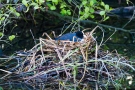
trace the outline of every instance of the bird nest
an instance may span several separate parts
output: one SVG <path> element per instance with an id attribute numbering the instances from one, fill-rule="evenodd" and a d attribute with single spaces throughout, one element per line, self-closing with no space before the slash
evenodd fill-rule
<path id="1" fill-rule="evenodd" d="M 132 68 L 125 58 L 121 56 L 119 56 L 116 52 L 115 54 L 103 51 L 96 45 L 96 42 L 93 36 L 92 37 L 93 31 L 85 33 L 85 35 L 84 40 L 80 42 L 64 41 L 56 41 L 52 39 L 46 34 L 47 35 L 49 39 L 45 39 L 41 38 L 39 40 L 40 42 L 31 49 L 32 50 L 21 52 L 17 52 L 17 56 L 23 60 L 19 61 L 17 66 L 13 68 L 10 71 L 14 73 L 13 76 L 16 77 L 16 80 L 22 81 L 35 88 L 44 88 L 44 86 L 48 87 L 52 87 L 53 84 L 55 88 L 71 88 L 77 85 L 81 85 L 82 88 L 87 87 L 89 87 L 85 84 L 90 84 L 91 87 L 95 87 L 95 82 L 98 82 L 98 86 L 101 87 L 105 87 L 108 83 L 109 85 L 113 83 L 115 79 L 120 79 L 127 75 L 126 71 L 123 70 L 127 67 L 131 67 Z M 12 75 L 11 74 L 10 79 L 12 78 L 13 79 Z"/>

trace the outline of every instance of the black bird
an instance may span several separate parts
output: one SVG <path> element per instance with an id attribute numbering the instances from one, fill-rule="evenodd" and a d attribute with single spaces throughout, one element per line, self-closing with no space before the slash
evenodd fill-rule
<path id="1" fill-rule="evenodd" d="M 57 40 L 67 40 L 77 42 L 81 41 L 83 38 L 84 37 L 82 32 L 80 31 L 79 31 L 72 33 L 68 33 L 63 35 L 56 38 L 54 39 Z"/>
<path id="2" fill-rule="evenodd" d="M 3 54 L 2 49 L 0 49 L 0 58 Z"/>
<path id="3" fill-rule="evenodd" d="M 117 16 L 123 18 L 131 18 L 135 13 L 135 7 L 133 6 L 129 6 L 127 7 L 122 7 L 111 10 L 108 14 L 110 16 Z"/>
<path id="4" fill-rule="evenodd" d="M 135 15 L 134 15 L 135 13 L 135 6 L 129 6 L 127 7 L 122 7 L 116 8 L 107 13 L 108 16 L 116 16 L 122 18 L 128 18 L 129 19 L 133 17 L 131 16 L 134 16 L 133 19 L 134 17 L 135 19 Z M 97 14 L 100 14 L 100 11 L 96 11 L 93 13 Z"/>

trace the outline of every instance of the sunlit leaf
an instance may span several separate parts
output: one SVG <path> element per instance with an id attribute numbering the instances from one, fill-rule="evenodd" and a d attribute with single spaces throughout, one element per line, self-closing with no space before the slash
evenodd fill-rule
<path id="1" fill-rule="evenodd" d="M 10 7 L 10 11 L 12 11 L 13 13 L 14 9 L 13 7 L 12 7 Z"/>
<path id="2" fill-rule="evenodd" d="M 3 34 L 4 33 L 0 32 L 0 36 L 3 36 Z"/>
<path id="3" fill-rule="evenodd" d="M 9 35 L 9 40 L 12 41 L 15 37 L 15 35 L 11 35 L 10 37 Z"/>
<path id="4" fill-rule="evenodd" d="M 104 18 L 104 22 L 105 21 L 110 18 L 109 17 L 109 16 L 108 16 Z"/>
<path id="5" fill-rule="evenodd" d="M 88 18 L 90 13 L 85 13 L 84 17 L 85 19 Z"/>
<path id="6" fill-rule="evenodd" d="M 4 21 L 5 19 L 5 17 L 3 17 L 2 16 L 1 21 Z"/>
<path id="7" fill-rule="evenodd" d="M 15 14 L 18 18 L 20 15 L 20 13 L 16 12 Z"/>
<path id="8" fill-rule="evenodd" d="M 29 3 L 25 0 L 22 0 L 22 2 L 27 8 L 28 4 L 26 3 Z"/>
<path id="9" fill-rule="evenodd" d="M 89 7 L 85 7 L 85 11 L 86 13 L 89 12 Z"/>
<path id="10" fill-rule="evenodd" d="M 67 6 L 65 4 L 61 4 L 60 8 L 63 8 Z"/>
<path id="11" fill-rule="evenodd" d="M 100 5 L 105 6 L 105 3 L 103 2 L 100 3 L 102 4 Z"/>
<path id="12" fill-rule="evenodd" d="M 58 0 L 53 0 L 51 1 L 57 5 L 58 4 Z"/>
<path id="13" fill-rule="evenodd" d="M 7 0 L 7 3 L 11 2 L 9 1 L 11 0 Z"/>
<path id="14" fill-rule="evenodd" d="M 84 0 L 82 1 L 82 5 L 86 5 L 88 3 L 86 2 L 88 1 Z"/>
<path id="15" fill-rule="evenodd" d="M 39 0 L 39 4 L 41 4 L 45 2 L 45 0 Z"/>
<path id="16" fill-rule="evenodd" d="M 36 5 L 34 7 L 35 11 L 37 9 L 39 9 L 39 7 L 40 6 Z"/>
<path id="17" fill-rule="evenodd" d="M 94 1 L 92 0 L 90 0 L 90 6 L 93 6 L 94 5 Z"/>
<path id="18" fill-rule="evenodd" d="M 91 12 L 89 13 L 94 13 L 96 11 L 92 8 L 91 7 L 89 11 Z"/>
<path id="19" fill-rule="evenodd" d="M 105 11 L 100 11 L 100 13 L 99 13 L 101 16 L 105 15 Z"/>
<path id="20" fill-rule="evenodd" d="M 92 18 L 96 17 L 94 15 L 90 15 L 91 19 Z"/>
<path id="21" fill-rule="evenodd" d="M 74 65 L 73 70 L 73 74 L 76 78 L 78 72 L 78 68 L 77 65 Z"/>
<path id="22" fill-rule="evenodd" d="M 58 2 L 58 0 L 52 0 L 52 2 Z"/>
<path id="23" fill-rule="evenodd" d="M 64 15 L 66 15 L 67 11 L 64 9 L 62 9 L 60 13 Z"/>
<path id="24" fill-rule="evenodd" d="M 56 7 L 55 6 L 51 6 L 50 9 L 52 10 L 56 10 Z"/>
<path id="25" fill-rule="evenodd" d="M 69 10 L 67 10 L 67 14 L 70 15 L 71 15 L 71 11 Z"/>
<path id="26" fill-rule="evenodd" d="M 0 85 L 0 90 L 5 90 L 1 87 Z"/>
<path id="27" fill-rule="evenodd" d="M 105 10 L 109 10 L 109 5 L 105 5 Z"/>

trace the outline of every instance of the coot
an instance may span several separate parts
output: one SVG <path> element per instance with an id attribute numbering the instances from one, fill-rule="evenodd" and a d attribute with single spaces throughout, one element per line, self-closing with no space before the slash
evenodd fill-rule
<path id="1" fill-rule="evenodd" d="M 82 32 L 80 31 L 79 31 L 72 33 L 68 33 L 63 35 L 56 38 L 54 39 L 57 40 L 67 40 L 71 41 L 78 42 L 82 40 L 84 36 Z"/>

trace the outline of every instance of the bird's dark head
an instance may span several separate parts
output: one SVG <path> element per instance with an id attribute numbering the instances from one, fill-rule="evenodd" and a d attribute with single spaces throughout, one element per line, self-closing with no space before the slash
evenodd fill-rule
<path id="1" fill-rule="evenodd" d="M 82 39 L 83 37 L 83 33 L 81 31 L 77 31 L 76 34 L 77 37 Z"/>

